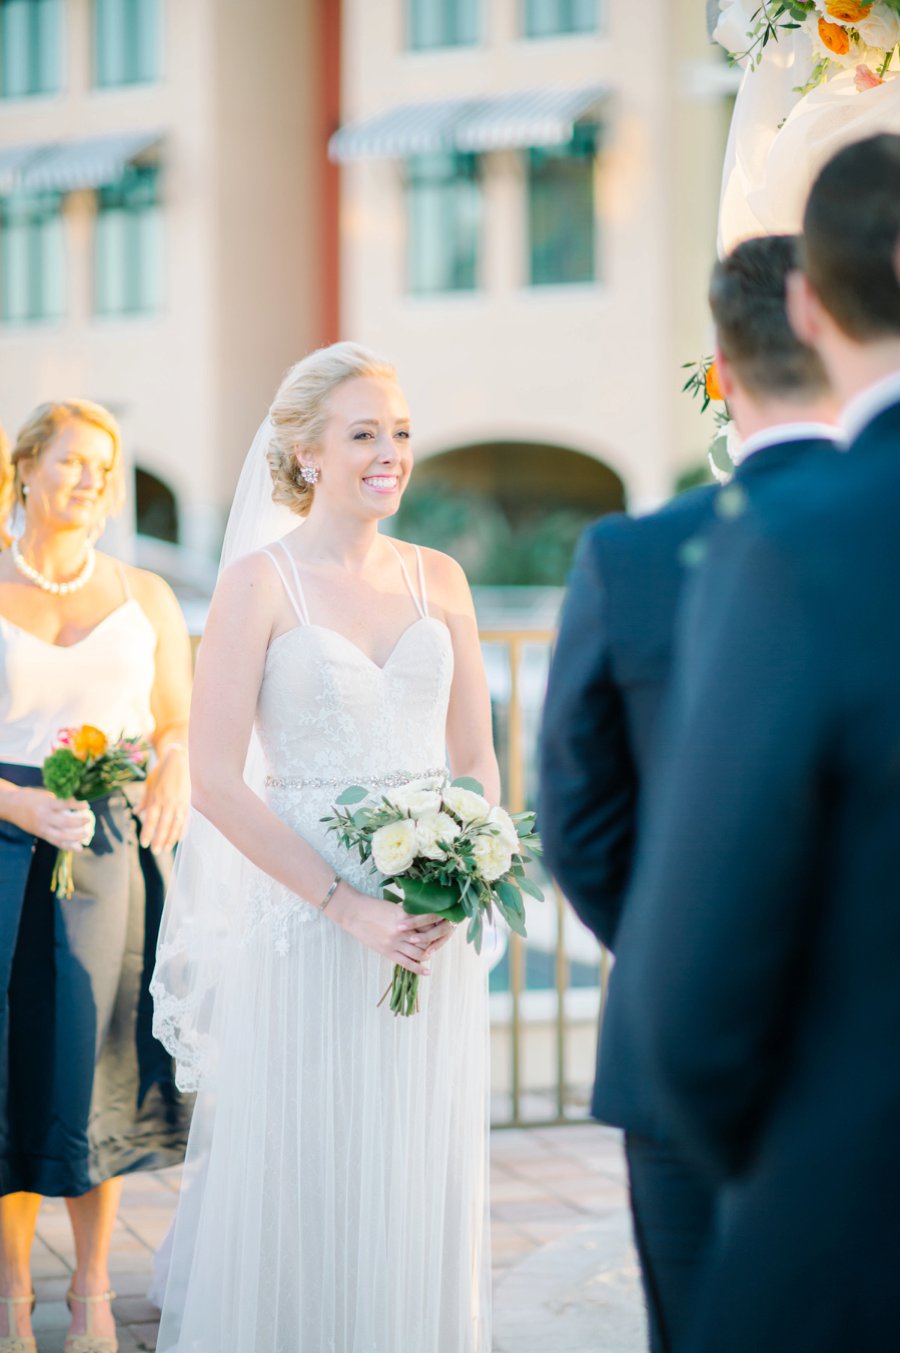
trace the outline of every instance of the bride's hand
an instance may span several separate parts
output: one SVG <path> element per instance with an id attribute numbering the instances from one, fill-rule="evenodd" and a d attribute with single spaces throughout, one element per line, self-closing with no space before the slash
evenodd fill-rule
<path id="1" fill-rule="evenodd" d="M 452 932 L 452 924 L 435 915 L 410 916 L 397 904 L 361 893 L 344 881 L 337 890 L 330 908 L 333 920 L 367 947 L 414 973 L 426 976 L 431 972 L 426 965 L 428 958 L 446 942 Z"/>

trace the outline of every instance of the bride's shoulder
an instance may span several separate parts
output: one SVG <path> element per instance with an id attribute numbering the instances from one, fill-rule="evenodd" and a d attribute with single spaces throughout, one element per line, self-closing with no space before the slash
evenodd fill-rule
<path id="1" fill-rule="evenodd" d="M 394 544 L 400 549 L 408 566 L 415 563 L 416 552 L 420 555 L 429 598 L 443 605 L 457 604 L 470 598 L 470 588 L 463 568 L 455 558 L 441 551 L 425 546 L 417 546 L 405 541 L 395 540 Z"/>

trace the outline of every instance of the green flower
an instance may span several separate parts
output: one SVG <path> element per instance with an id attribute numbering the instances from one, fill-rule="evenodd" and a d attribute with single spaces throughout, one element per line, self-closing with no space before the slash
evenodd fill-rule
<path id="1" fill-rule="evenodd" d="M 59 748 L 45 759 L 42 769 L 44 786 L 59 799 L 66 799 L 76 796 L 84 771 L 84 764 L 69 748 Z"/>

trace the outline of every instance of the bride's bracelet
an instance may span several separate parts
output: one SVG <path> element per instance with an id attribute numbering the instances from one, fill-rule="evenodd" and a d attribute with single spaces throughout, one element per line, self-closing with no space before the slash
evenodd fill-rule
<path id="1" fill-rule="evenodd" d="M 331 901 L 341 881 L 341 876 L 336 873 L 322 901 L 318 905 L 318 909 L 323 912 Z"/>

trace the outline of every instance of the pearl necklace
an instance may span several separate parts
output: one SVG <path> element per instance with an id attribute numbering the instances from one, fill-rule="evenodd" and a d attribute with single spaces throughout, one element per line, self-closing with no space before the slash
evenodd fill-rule
<path id="1" fill-rule="evenodd" d="M 89 582 L 95 569 L 96 555 L 93 545 L 89 545 L 84 564 L 78 574 L 69 581 L 60 583 L 48 578 L 42 574 L 25 559 L 19 548 L 19 541 L 15 539 L 11 542 L 11 552 L 14 564 L 18 572 L 43 591 L 56 596 L 65 596 L 80 590 Z"/>

